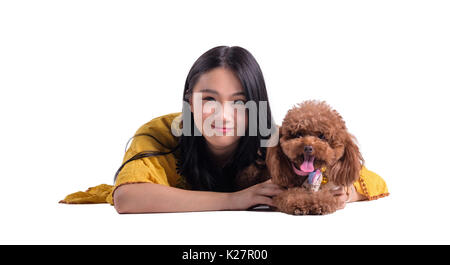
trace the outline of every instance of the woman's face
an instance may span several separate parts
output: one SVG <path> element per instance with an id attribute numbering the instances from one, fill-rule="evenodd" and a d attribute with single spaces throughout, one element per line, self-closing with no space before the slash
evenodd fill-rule
<path id="1" fill-rule="evenodd" d="M 225 149 L 234 146 L 245 132 L 248 123 L 247 112 L 244 106 L 247 100 L 239 79 L 235 76 L 233 72 L 223 67 L 218 67 L 207 72 L 201 75 L 193 89 L 193 93 L 190 101 L 191 109 L 194 115 L 194 121 L 196 126 L 205 138 L 208 144 L 217 149 Z"/>

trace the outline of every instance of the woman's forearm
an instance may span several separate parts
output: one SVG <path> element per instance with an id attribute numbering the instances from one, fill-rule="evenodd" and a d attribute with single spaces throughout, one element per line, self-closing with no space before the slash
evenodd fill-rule
<path id="1" fill-rule="evenodd" d="M 230 203 L 230 193 L 199 191 L 186 190 L 153 183 L 134 183 L 120 186 L 114 191 L 114 206 L 119 213 L 147 213 L 180 212 L 204 211 L 227 210 L 231 208 Z"/>

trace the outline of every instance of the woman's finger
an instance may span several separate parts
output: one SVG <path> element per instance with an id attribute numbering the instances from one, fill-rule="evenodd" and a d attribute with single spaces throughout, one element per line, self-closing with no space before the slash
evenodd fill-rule
<path id="1" fill-rule="evenodd" d="M 338 209 L 343 209 L 346 205 L 347 197 L 348 196 L 344 194 L 344 195 L 338 197 L 338 205 L 339 203 Z"/>
<path id="2" fill-rule="evenodd" d="M 344 194 L 344 189 L 343 187 L 339 187 L 335 189 L 331 189 L 330 191 L 332 195 L 336 196 L 340 196 Z"/>
<path id="3" fill-rule="evenodd" d="M 264 196 L 258 196 L 256 200 L 256 204 L 262 204 L 271 206 L 275 206 L 272 199 L 268 197 Z"/>
<path id="4" fill-rule="evenodd" d="M 260 189 L 257 192 L 258 195 L 271 196 L 275 196 L 283 192 L 283 190 L 277 187 L 264 187 Z"/>
<path id="5" fill-rule="evenodd" d="M 338 204 L 338 209 L 342 209 L 346 206 L 346 202 L 347 202 L 349 196 L 348 196 L 343 187 L 340 187 L 340 188 L 333 191 L 331 191 L 337 200 Z"/>
<path id="6" fill-rule="evenodd" d="M 272 183 L 263 183 L 265 184 L 261 185 L 261 188 L 277 188 L 281 189 L 282 187 L 276 184 Z"/>

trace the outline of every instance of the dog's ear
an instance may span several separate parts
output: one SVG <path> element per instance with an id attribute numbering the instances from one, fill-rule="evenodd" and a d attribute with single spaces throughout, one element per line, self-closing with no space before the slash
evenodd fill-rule
<path id="1" fill-rule="evenodd" d="M 359 179 L 360 173 L 361 168 L 364 162 L 364 160 L 360 152 L 358 147 L 355 142 L 356 140 L 354 136 L 348 133 L 347 134 L 344 146 L 344 153 L 342 157 L 333 165 L 331 167 L 328 172 L 328 176 L 332 182 L 338 185 L 343 186 L 348 186 L 352 184 Z"/>
<path id="2" fill-rule="evenodd" d="M 290 164 L 288 159 L 284 154 L 281 148 L 280 143 L 275 146 L 271 147 L 267 147 L 266 156 L 266 164 L 273 183 L 286 187 L 288 187 L 290 182 L 289 178 L 292 174 L 290 167 Z"/>

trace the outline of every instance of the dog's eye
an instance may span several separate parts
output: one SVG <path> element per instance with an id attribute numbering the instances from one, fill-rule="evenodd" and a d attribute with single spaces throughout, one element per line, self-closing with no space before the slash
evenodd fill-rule
<path id="1" fill-rule="evenodd" d="M 300 138 L 298 137 L 303 137 L 303 133 L 299 132 L 298 131 L 295 135 L 295 137 Z"/>
<path id="2" fill-rule="evenodd" d="M 323 133 L 320 133 L 318 136 L 319 139 L 326 140 L 326 139 Z"/>

